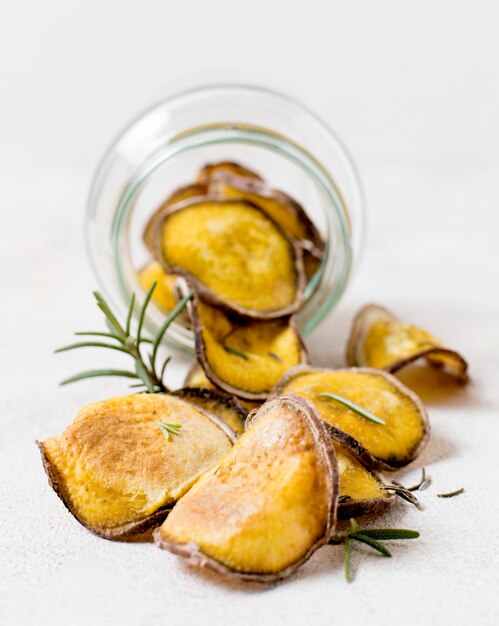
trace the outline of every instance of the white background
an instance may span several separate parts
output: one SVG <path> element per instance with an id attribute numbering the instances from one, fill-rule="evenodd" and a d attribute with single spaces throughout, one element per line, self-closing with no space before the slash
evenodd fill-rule
<path id="1" fill-rule="evenodd" d="M 0 623 L 60 624 L 273 624 L 314 622 L 318 624 L 444 624 L 497 624 L 499 578 L 497 528 L 499 332 L 498 268 L 499 204 L 499 3 L 483 1 L 332 0 L 227 2 L 219 1 L 3 1 L 0 7 L 0 249 L 1 305 L 0 492 L 1 496 Z M 471 363 L 472 383 L 464 390 L 439 377 L 438 384 L 411 380 L 428 404 L 434 435 L 425 455 L 403 477 L 410 483 L 426 464 L 436 486 L 423 494 L 424 514 L 402 505 L 382 523 L 418 528 L 423 537 L 412 545 L 395 546 L 391 562 L 360 551 L 355 555 L 356 581 L 348 587 L 341 576 L 341 548 L 324 548 L 290 580 L 272 589 L 228 585 L 216 577 L 196 574 L 150 544 L 113 544 L 93 537 L 74 522 L 48 488 L 32 440 L 61 432 L 85 402 L 123 392 L 120 383 L 91 382 L 59 390 L 58 379 L 95 362 L 96 354 L 52 356 L 53 348 L 67 341 L 74 329 L 99 323 L 89 294 L 95 283 L 84 252 L 82 229 L 85 196 L 94 167 L 110 140 L 128 119 L 186 77 L 208 77 L 222 74 L 270 85 L 299 97 L 327 119 L 348 145 L 362 172 L 367 194 L 370 225 L 365 259 L 346 297 L 328 321 L 309 340 L 313 359 L 321 365 L 340 366 L 346 331 L 355 309 L 373 299 L 426 327 L 466 354 Z M 467 493 L 454 500 L 438 500 L 434 494 L 464 485 Z M 179 383 L 187 363 L 178 356 L 171 377 Z"/>

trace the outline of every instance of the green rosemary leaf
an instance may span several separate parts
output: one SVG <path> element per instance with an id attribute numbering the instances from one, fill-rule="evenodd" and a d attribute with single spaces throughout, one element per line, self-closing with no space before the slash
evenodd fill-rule
<path id="1" fill-rule="evenodd" d="M 351 547 L 350 542 L 348 537 L 344 540 L 345 548 L 345 552 L 344 569 L 346 581 L 349 583 L 351 582 L 351 571 L 350 567 L 351 555 Z"/>
<path id="2" fill-rule="evenodd" d="M 77 342 L 79 343 L 70 344 L 57 349 L 53 352 L 58 353 L 68 351 L 74 349 L 85 347 L 96 347 L 107 348 L 127 353 L 128 355 L 128 351 L 126 348 L 119 346 L 105 343 L 101 342 Z"/>
<path id="3" fill-rule="evenodd" d="M 249 356 L 245 353 L 235 348 L 229 346 L 223 345 L 224 349 L 229 353 L 239 357 L 247 361 L 249 360 Z"/>
<path id="4" fill-rule="evenodd" d="M 420 533 L 416 531 L 403 529 L 393 529 L 387 528 L 385 529 L 361 529 L 360 534 L 371 539 L 387 541 L 390 540 L 395 540 L 414 539 L 419 537 Z"/>
<path id="5" fill-rule="evenodd" d="M 122 340 L 126 339 L 126 335 L 123 328 L 115 316 L 112 312 L 108 304 L 102 295 L 98 292 L 94 290 L 93 294 L 96 300 L 98 306 L 104 314 L 106 318 L 108 325 L 110 329 L 115 331 L 118 337 Z"/>
<path id="6" fill-rule="evenodd" d="M 342 404 L 353 411 L 362 416 L 376 423 L 381 425 L 385 425 L 385 421 L 360 406 L 341 396 L 333 393 L 327 392 L 323 392 L 318 395 L 330 399 L 331 399 Z"/>
<path id="7" fill-rule="evenodd" d="M 437 497 L 442 498 L 449 498 L 460 495 L 460 494 L 464 493 L 465 489 L 463 488 L 461 488 L 452 492 L 440 494 L 437 494 Z"/>
<path id="8" fill-rule="evenodd" d="M 150 393 L 154 393 L 154 384 L 142 361 L 136 359 L 135 366 L 136 372 L 138 376 L 143 382 L 149 392 Z"/>
<path id="9" fill-rule="evenodd" d="M 75 332 L 74 335 L 79 336 L 97 336 L 110 338 L 115 339 L 119 341 L 121 341 L 121 339 L 115 334 L 110 332 L 110 333 L 94 331 L 83 331 L 79 332 Z"/>
<path id="10" fill-rule="evenodd" d="M 125 331 L 127 337 L 131 336 L 130 335 L 131 327 L 131 323 L 134 310 L 135 302 L 135 293 L 132 293 L 132 295 L 130 301 L 128 312 Z"/>
<path id="11" fill-rule="evenodd" d="M 164 423 L 157 423 L 158 426 L 165 436 L 168 442 L 170 441 L 172 435 L 180 435 L 180 430 L 183 426 L 180 424 Z"/>
<path id="12" fill-rule="evenodd" d="M 175 307 L 170 313 L 165 320 L 158 333 L 153 343 L 153 349 L 151 357 L 151 365 L 154 370 L 158 350 L 164 335 L 171 324 L 184 308 L 194 295 L 194 291 L 192 291 L 184 297 Z"/>
<path id="13" fill-rule="evenodd" d="M 146 295 L 140 311 L 136 334 L 136 345 L 139 346 L 142 340 L 141 335 L 143 325 L 145 317 L 146 310 L 153 293 L 157 285 L 157 281 L 154 281 L 151 286 Z"/>
<path id="14" fill-rule="evenodd" d="M 279 362 L 281 362 L 281 358 L 275 353 L 269 350 L 268 355 L 271 357 L 275 360 Z"/>
<path id="15" fill-rule="evenodd" d="M 391 557 L 392 556 L 389 550 L 375 540 L 361 533 L 355 533 L 353 534 L 349 534 L 349 538 L 363 543 L 368 545 L 382 554 L 387 557 Z"/>
<path id="16" fill-rule="evenodd" d="M 350 529 L 349 534 L 352 533 L 357 533 L 359 529 L 358 523 L 357 523 L 356 519 L 352 518 L 350 518 Z"/>
<path id="17" fill-rule="evenodd" d="M 136 373 L 124 370 L 102 369 L 104 370 L 94 370 L 86 371 L 61 381 L 60 385 L 64 385 L 86 379 L 96 377 L 105 377 L 110 376 L 115 377 L 138 378 Z"/>
<path id="18" fill-rule="evenodd" d="M 162 383 L 163 380 L 166 368 L 171 360 L 171 356 L 168 356 L 165 360 L 162 367 L 159 379 Z"/>

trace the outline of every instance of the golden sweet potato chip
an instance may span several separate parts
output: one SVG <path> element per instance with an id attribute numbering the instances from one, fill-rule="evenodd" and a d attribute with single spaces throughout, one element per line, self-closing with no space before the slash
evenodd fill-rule
<path id="1" fill-rule="evenodd" d="M 233 395 L 248 400 L 264 400 L 277 382 L 286 371 L 297 364 L 307 362 L 307 355 L 300 337 L 294 326 L 293 320 L 287 317 L 276 320 L 253 320 L 228 314 L 207 304 L 195 297 L 189 308 L 195 338 L 197 358 L 208 378 L 218 387 Z"/>
<path id="2" fill-rule="evenodd" d="M 201 366 L 196 360 L 188 371 L 184 380 L 183 385 L 184 388 L 200 388 L 213 389 L 217 390 L 218 388 L 209 380 Z"/>
<path id="3" fill-rule="evenodd" d="M 155 262 L 150 262 L 139 271 L 138 278 L 141 286 L 145 292 L 148 292 L 155 280 L 157 284 L 152 295 L 153 302 L 161 308 L 167 311 L 172 311 L 178 302 L 175 291 L 175 283 L 179 276 L 172 274 L 167 274 L 159 263 Z"/>
<path id="4" fill-rule="evenodd" d="M 246 579 L 270 581 L 285 577 L 295 570 L 321 545 L 327 542 L 333 531 L 338 493 L 338 477 L 334 451 L 325 426 L 311 405 L 297 396 L 287 395 L 268 403 L 252 416 L 251 424 L 225 458 L 203 476 L 189 493 L 179 501 L 163 525 L 155 531 L 155 539 L 159 546 L 189 559 L 190 563 L 211 568 L 228 575 Z"/>
<path id="5" fill-rule="evenodd" d="M 267 214 L 287 233 L 294 239 L 301 244 L 304 249 L 320 260 L 324 246 L 324 242 L 317 229 L 302 206 L 291 197 L 280 190 L 271 189 L 261 181 L 242 177 L 223 171 L 218 171 L 212 175 L 209 185 L 209 193 L 237 200 L 247 200 L 259 207 Z"/>
<path id="6" fill-rule="evenodd" d="M 246 178 L 260 181 L 264 180 L 257 173 L 235 162 L 225 161 L 205 165 L 198 173 L 196 179 L 198 184 L 203 185 L 208 185 L 214 175 L 222 172 L 235 175 Z"/>
<path id="7" fill-rule="evenodd" d="M 272 396 L 288 393 L 298 394 L 313 403 L 320 415 L 328 424 L 332 437 L 350 450 L 368 467 L 379 469 L 394 469 L 404 466 L 417 457 L 429 435 L 429 424 L 424 406 L 418 397 L 393 376 L 384 371 L 367 368 L 355 368 L 340 370 L 317 369 L 304 366 L 299 366 L 285 374 L 274 390 Z M 335 394 L 358 406 L 385 423 L 377 423 L 323 394 Z"/>
<path id="8" fill-rule="evenodd" d="M 144 230 L 143 240 L 150 252 L 153 249 L 154 233 L 157 227 L 157 223 L 163 213 L 169 208 L 184 201 L 191 199 L 205 196 L 207 192 L 207 186 L 200 184 L 194 184 L 181 187 L 174 191 L 158 208 L 151 216 L 148 221 Z"/>
<path id="9" fill-rule="evenodd" d="M 413 325 L 403 323 L 385 309 L 376 305 L 367 305 L 357 315 L 353 324 L 347 349 L 347 360 L 349 365 L 364 366 L 384 369 L 393 373 L 403 367 L 423 357 L 431 364 L 446 370 L 462 382 L 466 382 L 468 365 L 460 354 L 443 346 L 443 344 L 426 331 Z"/>
<path id="10" fill-rule="evenodd" d="M 303 284 L 303 268 L 301 252 L 293 243 L 260 209 L 246 202 L 207 198 L 187 202 L 167 210 L 157 222 L 157 229 L 153 237 L 155 258 L 162 263 L 168 273 L 180 274 L 191 280 L 203 299 L 216 306 L 221 306 L 243 315 L 260 319 L 273 319 L 294 312 L 301 303 Z"/>
<path id="11" fill-rule="evenodd" d="M 172 393 L 174 396 L 179 397 L 215 415 L 222 420 L 238 435 L 242 434 L 247 413 L 237 398 L 222 391 L 200 387 L 185 387 Z"/>
<path id="12" fill-rule="evenodd" d="M 334 443 L 339 475 L 340 493 L 338 508 L 338 519 L 345 520 L 349 518 L 382 513 L 396 501 L 396 494 L 386 491 L 383 487 L 388 484 L 381 474 L 372 472 L 365 467 L 345 448 L 338 443 Z"/>
<path id="13" fill-rule="evenodd" d="M 207 470 L 227 454 L 235 440 L 234 434 L 221 420 L 172 395 L 136 394 L 87 405 L 60 437 L 52 437 L 39 444 L 44 465 L 51 485 L 69 510 L 80 523 L 96 534 L 108 539 L 124 539 L 141 533 L 161 523 L 171 507 L 194 483 Z M 161 429 L 158 424 L 169 424 L 173 433 Z"/>

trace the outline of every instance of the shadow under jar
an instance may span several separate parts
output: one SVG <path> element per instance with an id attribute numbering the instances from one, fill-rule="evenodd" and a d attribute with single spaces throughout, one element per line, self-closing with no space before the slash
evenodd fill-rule
<path id="1" fill-rule="evenodd" d="M 304 336 L 319 325 L 341 298 L 360 253 L 363 239 L 364 199 L 358 174 L 352 161 L 341 142 L 328 126 L 304 106 L 284 95 L 260 87 L 239 85 L 213 85 L 195 88 L 164 100 L 147 110 L 129 124 L 112 144 L 99 165 L 92 183 L 87 204 L 86 232 L 89 256 L 104 294 L 116 311 L 125 315 L 132 292 L 136 293 L 139 306 L 145 295 L 138 279 L 138 271 L 151 259 L 143 241 L 144 228 L 151 215 L 174 190 L 191 182 L 204 164 L 233 160 L 259 173 L 271 187 L 285 191 L 302 205 L 325 241 L 323 258 L 315 274 L 306 287 L 303 304 L 296 317 L 298 328 Z M 176 349 L 192 351 L 194 343 L 192 332 L 179 323 L 173 323 L 167 332 L 166 341 Z M 164 320 L 165 312 L 150 304 L 145 324 L 152 333 L 156 331 Z"/>

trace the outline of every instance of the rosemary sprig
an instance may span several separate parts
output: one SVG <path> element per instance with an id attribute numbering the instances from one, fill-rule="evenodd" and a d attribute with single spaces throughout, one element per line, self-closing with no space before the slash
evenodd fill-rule
<path id="1" fill-rule="evenodd" d="M 442 498 L 449 498 L 457 496 L 465 492 L 465 488 L 460 488 L 460 489 L 447 493 L 437 494 L 437 497 Z"/>
<path id="2" fill-rule="evenodd" d="M 82 372 L 78 374 L 61 381 L 60 385 L 64 385 L 75 382 L 85 379 L 96 377 L 115 377 L 138 378 L 137 374 L 133 372 L 124 370 L 103 369 L 101 370 L 93 370 Z"/>
<path id="3" fill-rule="evenodd" d="M 268 354 L 270 357 L 279 362 L 281 362 L 281 358 L 275 353 L 271 351 L 269 351 Z"/>
<path id="4" fill-rule="evenodd" d="M 381 487 L 384 490 L 389 491 L 393 491 L 397 495 L 408 502 L 413 505 L 419 510 L 423 509 L 422 505 L 413 493 L 412 490 L 405 487 L 400 483 L 396 481 L 392 481 L 391 485 L 385 485 Z"/>
<path id="5" fill-rule="evenodd" d="M 352 540 L 367 545 L 381 554 L 386 557 L 392 557 L 391 552 L 379 541 L 414 539 L 420 537 L 419 532 L 405 529 L 392 529 L 388 528 L 372 529 L 360 529 L 356 520 L 352 518 L 350 520 L 350 528 L 344 535 L 330 539 L 329 543 L 333 545 L 343 543 L 345 547 L 344 569 L 347 582 L 351 582 L 352 578 L 351 573 L 351 550 Z"/>
<path id="6" fill-rule="evenodd" d="M 381 425 L 385 425 L 385 421 L 362 407 L 354 403 L 340 395 L 328 392 L 323 392 L 319 393 L 319 397 L 324 397 L 335 401 L 345 406 L 360 415 L 376 423 Z"/>
<path id="7" fill-rule="evenodd" d="M 110 349 L 128 354 L 134 360 L 135 371 L 111 369 L 102 369 L 86 371 L 61 381 L 63 385 L 94 377 L 109 376 L 116 376 L 136 379 L 141 382 L 131 387 L 143 387 L 150 393 L 168 392 L 168 389 L 164 382 L 165 369 L 170 360 L 170 356 L 164 361 L 159 372 L 156 367 L 157 355 L 160 345 L 166 331 L 170 325 L 191 299 L 194 292 L 192 291 L 182 299 L 166 318 L 154 340 L 143 338 L 142 333 L 147 308 L 157 284 L 156 280 L 147 293 L 140 309 L 135 335 L 132 334 L 132 322 L 136 299 L 135 294 L 131 296 L 125 324 L 121 324 L 102 295 L 98 292 L 93 292 L 98 307 L 103 313 L 110 332 L 92 331 L 76 332 L 77 336 L 104 337 L 116 341 L 116 344 L 102 341 L 92 340 L 74 343 L 55 350 L 56 353 L 63 352 L 79 348 L 94 347 Z M 152 350 L 145 359 L 143 344 L 152 344 Z"/>
<path id="8" fill-rule="evenodd" d="M 183 426 L 180 424 L 164 423 L 158 423 L 157 425 L 163 433 L 167 441 L 171 441 L 171 436 L 174 435 L 178 436 L 180 434 L 180 430 Z"/>
<path id="9" fill-rule="evenodd" d="M 245 353 L 241 351 L 236 348 L 225 345 L 223 345 L 224 349 L 229 353 L 239 357 L 247 361 L 249 360 L 249 356 Z"/>
<path id="10" fill-rule="evenodd" d="M 420 482 L 412 486 L 407 488 L 408 491 L 422 491 L 429 487 L 432 482 L 432 478 L 431 477 L 426 475 L 426 472 L 424 467 L 423 466 Z"/>

